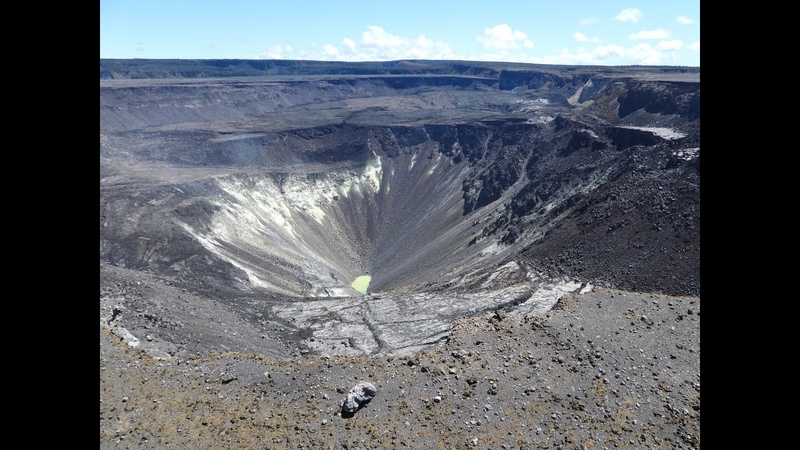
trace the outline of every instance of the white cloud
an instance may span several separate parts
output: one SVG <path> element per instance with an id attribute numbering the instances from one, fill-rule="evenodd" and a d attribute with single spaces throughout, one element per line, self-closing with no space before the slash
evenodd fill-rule
<path id="1" fill-rule="evenodd" d="M 379 26 L 368 26 L 358 39 L 344 38 L 337 44 L 313 45 L 308 52 L 295 50 L 289 45 L 273 45 L 258 57 L 273 59 L 304 59 L 350 61 L 383 61 L 409 59 L 451 59 L 524 62 L 546 64 L 627 65 L 633 64 L 660 65 L 669 60 L 676 60 L 680 55 L 677 51 L 687 49 L 699 52 L 699 41 L 689 45 L 678 39 L 671 39 L 670 32 L 662 29 L 640 31 L 628 37 L 632 39 L 652 39 L 651 43 L 627 47 L 620 45 L 597 45 L 601 40 L 576 31 L 572 35 L 574 46 L 557 49 L 544 55 L 536 55 L 528 51 L 535 45 L 523 31 L 513 29 L 506 23 L 487 28 L 475 39 L 483 47 L 484 54 L 457 54 L 444 42 L 433 40 L 424 35 L 412 36 L 395 35 Z"/>
<path id="2" fill-rule="evenodd" d="M 554 50 L 552 55 L 542 57 L 534 56 L 525 58 L 519 62 L 527 62 L 543 64 L 557 64 L 574 65 L 578 64 L 591 65 L 625 64 L 628 63 L 620 58 L 626 58 L 627 54 L 625 47 L 617 45 L 606 45 L 597 47 L 593 50 L 588 50 L 584 48 L 579 48 L 576 52 L 566 48 Z"/>
<path id="3" fill-rule="evenodd" d="M 630 64 L 653 65 L 660 65 L 665 56 L 662 52 L 648 44 L 639 44 L 629 49 L 619 45 L 608 45 L 598 46 L 590 51 L 583 49 L 574 52 L 566 48 L 555 51 L 553 55 L 542 58 L 529 58 L 530 62 L 546 64 L 568 64 L 613 65 Z"/>
<path id="4" fill-rule="evenodd" d="M 574 53 L 565 48 L 556 53 L 556 59 L 559 63 L 570 64 L 592 64 L 596 62 L 597 55 L 591 52 L 581 51 Z"/>
<path id="5" fill-rule="evenodd" d="M 292 47 L 288 45 L 284 46 L 276 44 L 268 48 L 266 51 L 259 55 L 260 58 L 269 59 L 282 59 L 287 57 L 287 54 L 293 51 Z"/>
<path id="6" fill-rule="evenodd" d="M 583 34 L 584 33 L 577 32 L 573 34 L 573 37 L 576 41 L 581 42 L 599 42 L 599 39 L 595 37 L 596 38 L 590 38 Z"/>
<path id="7" fill-rule="evenodd" d="M 580 25 L 589 25 L 593 24 L 597 22 L 597 19 L 595 18 L 586 18 L 584 19 L 580 19 L 579 22 Z"/>
<path id="8" fill-rule="evenodd" d="M 635 23 L 639 21 L 643 16 L 642 12 L 637 8 L 628 8 L 619 13 L 615 18 L 617 20 L 623 22 L 630 22 Z"/>
<path id="9" fill-rule="evenodd" d="M 527 62 L 543 64 L 559 64 L 572 65 L 576 64 L 593 65 L 621 64 L 626 62 L 617 60 L 626 56 L 626 51 L 623 46 L 615 45 L 597 46 L 595 49 L 590 51 L 583 48 L 573 51 L 567 48 L 562 48 L 554 51 L 552 55 L 544 57 L 533 57 L 527 58 Z"/>
<path id="10" fill-rule="evenodd" d="M 484 49 L 497 49 L 502 50 L 515 49 L 519 49 L 521 46 L 525 48 L 532 48 L 535 44 L 527 39 L 527 35 L 523 32 L 519 31 L 514 31 L 508 24 L 501 24 L 491 28 L 484 28 L 484 35 L 476 38 L 478 42 L 482 43 Z"/>
<path id="11" fill-rule="evenodd" d="M 635 46 L 627 52 L 627 55 L 642 65 L 659 65 L 663 56 L 658 50 L 650 46 L 650 44 L 643 43 Z"/>
<path id="12" fill-rule="evenodd" d="M 387 48 L 404 46 L 404 39 L 400 37 L 387 32 L 382 27 L 376 26 L 369 26 L 367 31 L 362 34 L 362 43 L 367 46 L 380 47 Z"/>
<path id="13" fill-rule="evenodd" d="M 633 34 L 628 38 L 632 39 L 653 39 L 651 40 L 664 39 L 670 37 L 670 32 L 666 30 L 660 28 L 653 30 L 644 30 L 637 33 Z"/>
<path id="14" fill-rule="evenodd" d="M 593 52 L 594 55 L 601 59 L 606 59 L 610 57 L 624 57 L 626 53 L 624 47 L 617 45 L 606 45 L 597 47 Z"/>
<path id="15" fill-rule="evenodd" d="M 699 42 L 686 46 L 681 40 L 664 40 L 656 44 L 640 43 L 632 47 L 626 47 L 614 44 L 600 45 L 593 48 L 586 48 L 582 46 L 577 48 L 561 48 L 553 51 L 548 55 L 543 56 L 519 54 L 514 55 L 502 52 L 492 55 L 482 55 L 479 60 L 499 60 L 503 59 L 511 61 L 544 64 L 577 65 L 661 65 L 669 61 L 677 61 L 678 56 L 677 51 L 686 48 L 699 50 Z"/>
<path id="16" fill-rule="evenodd" d="M 327 44 L 323 46 L 323 49 L 326 55 L 337 60 L 340 56 L 338 49 L 331 45 Z"/>
<path id="17" fill-rule="evenodd" d="M 401 59 L 455 59 L 452 51 L 446 43 L 432 40 L 423 35 L 411 38 L 395 35 L 378 26 L 369 26 L 366 31 L 362 33 L 361 40 L 357 42 L 349 38 L 343 38 L 342 43 L 342 50 L 330 44 L 324 45 L 324 53 L 311 58 L 358 61 L 394 60 Z"/>
<path id="18" fill-rule="evenodd" d="M 677 50 L 683 47 L 683 41 L 679 40 L 673 40 L 669 41 L 660 41 L 655 47 L 660 50 L 671 51 Z"/>
<path id="19" fill-rule="evenodd" d="M 690 25 L 695 23 L 692 19 L 686 16 L 680 16 L 676 18 L 676 22 L 683 25 Z"/>
<path id="20" fill-rule="evenodd" d="M 546 55 L 504 54 L 484 55 L 468 58 L 475 60 L 502 60 L 540 64 L 575 65 L 595 65 L 599 66 L 616 65 L 663 65 L 678 62 L 679 54 L 678 50 L 691 49 L 699 51 L 699 41 L 687 46 L 681 40 L 659 42 L 657 45 L 646 43 L 640 43 L 632 47 L 626 47 L 614 44 L 597 46 L 593 48 L 569 48 L 565 47 L 557 49 Z M 697 64 L 691 62 L 687 65 Z"/>

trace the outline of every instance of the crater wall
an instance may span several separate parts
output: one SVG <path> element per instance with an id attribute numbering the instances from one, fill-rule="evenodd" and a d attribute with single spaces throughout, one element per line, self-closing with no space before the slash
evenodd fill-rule
<path id="1" fill-rule="evenodd" d="M 454 77 L 330 76 L 290 79 L 269 78 L 149 80 L 100 80 L 100 262 L 128 270 L 141 271 L 187 287 L 257 323 L 267 317 L 281 323 L 282 336 L 324 353 L 412 351 L 441 341 L 454 318 L 494 309 L 545 311 L 564 293 L 595 285 L 676 295 L 699 295 L 699 81 L 661 80 L 643 76 L 616 77 L 598 71 L 500 72 L 499 77 Z M 372 276 L 366 295 L 353 289 L 350 283 L 362 274 Z"/>

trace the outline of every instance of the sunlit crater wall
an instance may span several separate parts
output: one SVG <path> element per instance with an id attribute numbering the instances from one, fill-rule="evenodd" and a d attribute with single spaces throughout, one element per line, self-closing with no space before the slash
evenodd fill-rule
<path id="1" fill-rule="evenodd" d="M 357 277 L 367 274 L 372 277 L 368 292 L 373 293 L 439 281 L 469 268 L 467 261 L 474 266 L 497 254 L 482 252 L 492 240 L 469 244 L 481 231 L 471 223 L 474 215 L 463 215 L 462 183 L 470 167 L 465 160 L 457 162 L 440 152 L 433 141 L 393 151 L 390 157 L 378 143 L 368 138 L 365 145 L 354 144 L 355 151 L 364 153 L 365 162 L 323 172 L 233 175 L 216 179 L 221 194 L 207 200 L 218 208 L 210 224 L 201 230 L 182 224 L 206 249 L 245 272 L 252 287 L 294 296 L 313 297 L 362 295 L 350 285 Z"/>

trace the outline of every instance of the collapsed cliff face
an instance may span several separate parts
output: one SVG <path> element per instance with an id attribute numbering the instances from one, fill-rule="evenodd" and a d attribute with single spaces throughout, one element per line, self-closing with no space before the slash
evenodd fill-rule
<path id="1" fill-rule="evenodd" d="M 630 82 L 626 87 L 626 91 L 618 97 L 619 109 L 619 117 L 624 118 L 630 114 L 640 111 L 667 116 L 676 115 L 691 122 L 700 118 L 700 96 L 699 83 L 653 82 L 638 82 Z"/>
<path id="2" fill-rule="evenodd" d="M 372 76 L 230 79 L 101 81 L 100 157 L 101 162 L 100 263 L 156 275 L 241 309 L 232 299 L 262 299 L 257 321 L 270 317 L 297 331 L 304 347 L 325 353 L 414 350 L 440 341 L 454 318 L 496 308 L 548 308 L 564 292 L 588 284 L 675 295 L 699 295 L 699 74 L 645 78 L 529 71 L 503 74 L 497 79 L 463 76 Z M 372 277 L 367 297 L 352 288 L 353 279 L 366 273 Z M 414 332 L 401 323 L 413 315 Z"/>

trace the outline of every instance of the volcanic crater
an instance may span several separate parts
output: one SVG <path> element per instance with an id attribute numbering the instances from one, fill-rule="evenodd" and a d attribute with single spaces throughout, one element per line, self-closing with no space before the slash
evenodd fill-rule
<path id="1" fill-rule="evenodd" d="M 101 321 L 130 341 L 166 358 L 233 350 L 284 358 L 300 354 L 408 354 L 444 343 L 455 319 L 501 310 L 521 316 L 550 310 L 567 292 L 586 292 L 597 286 L 670 295 L 699 296 L 700 70 L 653 68 L 622 70 L 529 66 L 506 69 L 460 67 L 459 74 L 329 74 L 200 78 L 104 79 L 100 81 L 100 266 Z M 371 277 L 363 293 L 352 286 L 356 278 Z"/>

